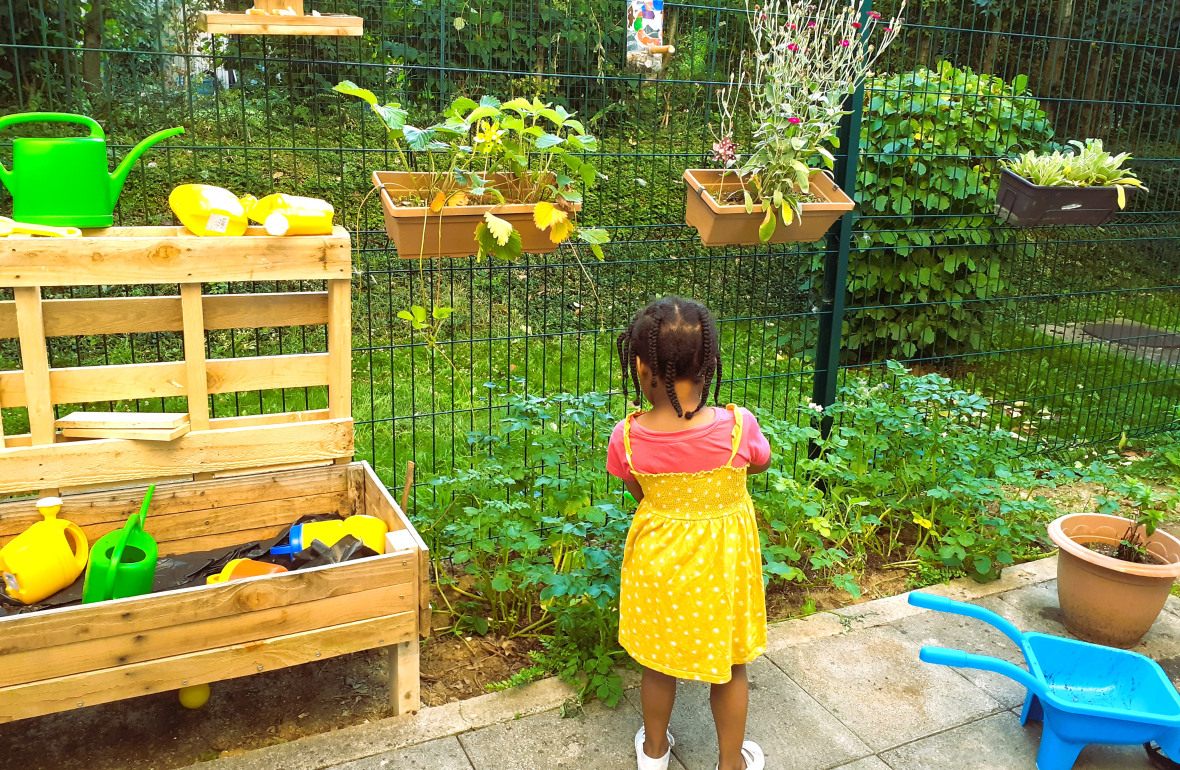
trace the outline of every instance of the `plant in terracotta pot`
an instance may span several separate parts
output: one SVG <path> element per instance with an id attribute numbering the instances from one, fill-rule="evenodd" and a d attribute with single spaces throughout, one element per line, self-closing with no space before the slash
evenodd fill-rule
<path id="1" fill-rule="evenodd" d="M 1104 482 L 1113 495 L 1099 498 L 1101 513 L 1082 513 L 1063 516 L 1050 523 L 1049 537 L 1060 550 L 1058 566 L 1058 594 L 1066 625 L 1072 633 L 1085 640 L 1120 647 L 1133 647 L 1149 630 L 1166 602 L 1175 578 L 1180 575 L 1180 540 L 1158 527 L 1168 511 L 1177 508 L 1177 494 L 1160 491 L 1141 481 L 1130 479 L 1104 478 Z M 1122 502 L 1134 508 L 1132 517 L 1113 515 Z"/>
<path id="2" fill-rule="evenodd" d="M 683 176 L 687 184 L 686 222 L 697 229 L 705 245 L 742 244 L 818 240 L 854 203 L 821 169 L 833 169 L 838 125 L 848 113 L 844 102 L 868 75 L 875 61 L 900 33 L 902 2 L 895 17 L 885 20 L 878 12 L 861 13 L 859 0 L 769 0 L 765 4 L 746 9 L 753 47 L 744 57 L 741 69 L 721 95 L 721 130 L 713 149 L 713 158 L 720 169 L 688 169 Z M 749 137 L 738 142 L 734 127 L 747 124 L 737 113 L 748 110 Z"/>
<path id="3" fill-rule="evenodd" d="M 1031 151 L 1017 157 L 1003 160 L 1000 185 L 997 194 L 997 213 L 1007 222 L 1018 225 L 1059 224 L 1100 225 L 1109 220 L 1115 212 L 1126 207 L 1128 192 L 1136 189 L 1147 190 L 1134 173 L 1123 165 L 1132 157 L 1127 153 L 1112 154 L 1104 148 L 1101 139 L 1088 139 L 1083 142 L 1072 140 L 1068 149 L 1039 154 Z"/>
<path id="4" fill-rule="evenodd" d="M 524 253 L 549 253 L 574 236 L 587 243 L 598 258 L 602 258 L 601 244 L 608 240 L 605 230 L 578 228 L 574 218 L 581 207 L 583 190 L 592 186 L 598 174 L 589 155 L 597 150 L 597 141 L 574 115 L 560 106 L 520 97 L 504 102 L 493 96 L 484 96 L 477 101 L 463 96 L 453 101 L 438 123 L 422 128 L 409 124 L 407 111 L 396 103 L 380 104 L 372 92 L 345 80 L 333 90 L 364 100 L 387 127 L 392 148 L 403 171 L 374 171 L 373 182 L 381 197 L 388 233 L 403 258 L 484 255 L 513 259 Z"/>

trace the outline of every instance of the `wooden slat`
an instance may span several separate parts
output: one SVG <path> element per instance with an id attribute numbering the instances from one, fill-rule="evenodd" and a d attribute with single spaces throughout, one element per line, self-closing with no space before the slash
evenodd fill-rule
<path id="1" fill-rule="evenodd" d="M 210 393 L 219 393 L 326 385 L 329 380 L 329 353 L 311 353 L 251 358 L 221 359 L 212 359 L 207 362 L 208 385 Z"/>
<path id="2" fill-rule="evenodd" d="M 67 367 L 50 370 L 50 379 L 53 389 L 54 403 L 90 403 L 98 401 L 173 397 L 186 395 L 184 362 L 157 362 L 147 363 L 84 367 Z"/>
<path id="3" fill-rule="evenodd" d="M 130 430 L 134 429 L 161 430 L 180 427 L 189 423 L 188 415 L 183 413 L 137 412 L 93 412 L 77 411 L 57 419 L 55 424 L 58 429 L 72 428 L 83 429 L 107 429 Z"/>
<path id="4" fill-rule="evenodd" d="M 209 398 L 205 348 L 206 344 L 204 319 L 202 303 L 202 286 L 198 283 L 181 284 L 181 298 L 186 378 L 186 395 L 193 430 L 207 430 L 209 426 Z"/>
<path id="5" fill-rule="evenodd" d="M 335 280 L 328 282 L 328 307 L 329 315 L 327 344 L 329 357 L 328 382 L 329 407 L 330 417 L 337 418 L 351 415 L 351 352 L 352 324 L 350 294 L 351 288 L 351 281 Z"/>
<path id="6" fill-rule="evenodd" d="M 390 702 L 393 715 L 416 714 L 420 707 L 420 667 L 419 642 L 416 638 L 388 648 L 390 679 Z"/>
<path id="7" fill-rule="evenodd" d="M 184 686 L 217 681 L 329 658 L 353 652 L 410 641 L 416 632 L 416 621 L 413 613 L 402 613 L 285 636 L 58 678 L 0 689 L 0 723 L 136 696 L 177 689 Z"/>
<path id="8" fill-rule="evenodd" d="M 24 404 L 27 408 L 33 444 L 44 445 L 52 444 L 55 440 L 53 405 L 47 348 L 45 338 L 39 287 L 17 287 L 14 291 L 24 382 Z"/>
<path id="9" fill-rule="evenodd" d="M 254 611 L 244 608 L 240 612 L 214 619 L 193 617 L 190 622 L 49 648 L 36 649 L 4 656 L 0 674 L 1 687 L 191 653 L 210 648 L 229 646 L 382 616 L 413 611 L 413 583 L 408 580 L 401 584 L 360 591 L 325 599 Z"/>
<path id="10" fill-rule="evenodd" d="M 320 36 L 359 36 L 363 34 L 363 18 L 358 16 L 336 15 L 326 15 L 282 16 L 208 11 L 202 13 L 199 22 L 202 29 L 212 34 L 253 35 Z"/>
<path id="11" fill-rule="evenodd" d="M 3 239 L 0 243 L 0 286 L 14 287 L 202 283 L 241 281 L 311 280 L 343 279 L 350 277 L 350 237 L 340 226 L 329 236 L 271 237 L 260 228 L 252 228 L 241 238 L 200 238 L 178 227 L 92 229 L 82 238 Z"/>
<path id="12" fill-rule="evenodd" d="M 179 332 L 183 329 L 180 299 L 176 296 L 42 300 L 46 336 L 50 337 L 159 332 Z M 328 323 L 327 292 L 208 295 L 204 298 L 206 330 L 239 329 L 321 325 Z M 0 339 L 17 339 L 15 302 L 0 300 Z"/>
<path id="13" fill-rule="evenodd" d="M 205 326 L 206 330 L 229 329 L 241 329 L 322 325 L 328 323 L 328 297 L 326 292 L 279 293 L 231 295 L 208 295 L 204 296 Z"/>
<path id="14" fill-rule="evenodd" d="M 319 421 L 328 419 L 328 410 L 309 410 L 305 411 L 217 418 L 211 419 L 211 428 L 218 429 L 236 427 L 245 427 L 306 422 Z"/>
<path id="15" fill-rule="evenodd" d="M 139 633 L 181 624 L 232 616 L 240 613 L 281 607 L 388 586 L 403 585 L 411 580 L 415 566 L 407 555 L 391 555 L 358 560 L 344 564 L 311 568 L 256 581 L 238 581 L 215 586 L 203 586 L 89 605 L 80 605 L 0 618 L 0 656 L 26 651 L 66 646 L 85 641 Z"/>
<path id="16" fill-rule="evenodd" d="M 362 460 L 361 465 L 364 472 L 364 503 L 366 512 L 383 518 L 392 530 L 404 529 L 412 535 L 418 546 L 419 570 L 419 589 L 418 593 L 421 633 L 424 637 L 429 636 L 432 630 L 431 589 L 429 581 L 430 567 L 429 549 L 404 512 L 398 505 L 367 462 Z"/>
<path id="17" fill-rule="evenodd" d="M 68 442 L 49 447 L 32 446 L 5 449 L 2 459 L 5 473 L 0 478 L 0 493 L 26 492 L 52 486 L 69 486 L 167 476 L 183 472 L 213 471 L 349 457 L 353 454 L 352 419 L 319 422 L 192 432 L 174 442 L 165 444 L 108 439 Z"/>
<path id="18" fill-rule="evenodd" d="M 176 427 L 159 429 L 153 428 L 68 428 L 62 429 L 61 434 L 64 438 L 79 439 L 98 439 L 113 438 L 140 441 L 171 442 L 191 431 L 189 424 L 184 424 Z"/>

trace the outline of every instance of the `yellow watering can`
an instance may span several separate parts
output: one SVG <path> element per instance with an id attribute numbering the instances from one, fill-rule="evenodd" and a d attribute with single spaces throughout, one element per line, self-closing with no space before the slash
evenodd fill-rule
<path id="1" fill-rule="evenodd" d="M 61 498 L 47 497 L 38 501 L 36 505 L 43 519 L 30 527 L 0 549 L 0 572 L 6 594 L 13 599 L 24 604 L 34 604 L 47 598 L 72 584 L 82 572 L 87 563 L 89 548 L 86 536 L 76 524 L 56 517 L 62 506 Z"/>

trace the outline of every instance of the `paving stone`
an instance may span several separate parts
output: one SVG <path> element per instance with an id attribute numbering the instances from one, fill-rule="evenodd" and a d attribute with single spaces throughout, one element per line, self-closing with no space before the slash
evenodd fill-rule
<path id="1" fill-rule="evenodd" d="M 634 735 L 641 722 L 636 710 L 626 703 L 614 710 L 594 703 L 568 718 L 563 718 L 560 709 L 489 727 L 459 736 L 460 741 L 475 770 L 617 770 L 635 770 Z M 682 764 L 673 757 L 669 770 L 685 770 Z"/>
<path id="2" fill-rule="evenodd" d="M 767 765 L 778 770 L 812 770 L 834 766 L 871 753 L 866 745 L 768 660 L 762 658 L 749 665 L 751 689 L 747 736 L 762 747 L 767 756 Z M 674 752 L 688 770 L 714 770 L 717 760 L 716 734 L 709 703 L 709 684 L 681 681 L 670 727 L 678 742 Z M 627 693 L 635 708 L 639 709 L 639 692 Z"/>
<path id="3" fill-rule="evenodd" d="M 879 751 L 911 741 L 934 732 L 978 719 L 999 709 L 1000 703 L 948 668 L 923 664 L 917 658 L 919 646 L 914 639 L 883 626 L 772 653 L 770 657 L 783 671 L 874 750 Z"/>
<path id="4" fill-rule="evenodd" d="M 457 738 L 447 737 L 410 747 L 356 760 L 343 764 L 332 766 L 326 770 L 472 770 L 472 766 Z"/>
<path id="5" fill-rule="evenodd" d="M 832 770 L 892 770 L 883 761 L 875 756 L 870 756 L 849 764 L 843 765 Z"/>
<path id="6" fill-rule="evenodd" d="M 1019 725 L 1018 717 L 1011 712 L 1004 712 L 882 752 L 881 756 L 892 770 L 945 770 L 950 767 L 959 770 L 1036 770 L 1035 758 L 1039 737 L 1039 728 L 1025 729 Z"/>

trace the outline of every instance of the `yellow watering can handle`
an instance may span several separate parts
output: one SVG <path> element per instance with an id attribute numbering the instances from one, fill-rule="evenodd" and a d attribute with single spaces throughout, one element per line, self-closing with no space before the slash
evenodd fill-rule
<path id="1" fill-rule="evenodd" d="M 80 527 L 76 524 L 72 522 L 68 522 L 64 531 L 67 536 L 73 540 L 74 561 L 80 571 L 85 569 L 89 555 L 89 545 L 86 536 Z"/>

